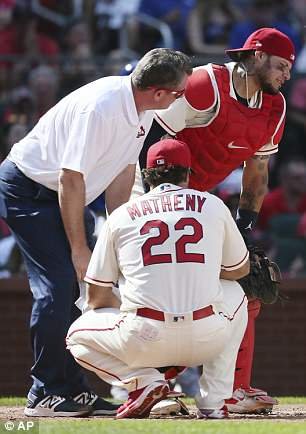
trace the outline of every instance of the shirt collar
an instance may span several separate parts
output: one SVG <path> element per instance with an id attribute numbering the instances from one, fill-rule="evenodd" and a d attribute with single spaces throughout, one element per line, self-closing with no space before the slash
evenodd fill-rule
<path id="1" fill-rule="evenodd" d="M 122 90 L 123 88 L 122 96 L 122 100 L 124 111 L 124 113 L 128 121 L 131 125 L 136 126 L 138 125 L 142 117 L 142 114 L 138 115 L 132 88 L 132 83 L 131 76 L 126 76 L 122 77 Z"/>
<path id="2" fill-rule="evenodd" d="M 169 183 L 163 183 L 153 189 L 148 193 L 150 193 L 154 194 L 155 193 L 161 193 L 168 192 L 172 191 L 181 190 L 184 188 L 180 186 L 179 186 Z"/>

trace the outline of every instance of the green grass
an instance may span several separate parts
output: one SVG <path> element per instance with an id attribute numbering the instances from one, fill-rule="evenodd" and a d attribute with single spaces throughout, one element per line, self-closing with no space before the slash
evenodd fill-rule
<path id="1" fill-rule="evenodd" d="M 26 402 L 26 398 L 22 397 L 0 397 L 0 406 L 24 406 Z"/>
<path id="2" fill-rule="evenodd" d="M 305 404 L 306 406 L 306 397 L 280 397 L 276 399 L 280 400 L 279 401 L 279 404 Z"/>
<path id="3" fill-rule="evenodd" d="M 136 420 L 118 420 L 102 419 L 83 420 L 79 419 L 61 420 L 49 420 L 31 418 L 25 420 L 33 420 L 35 424 L 39 424 L 39 429 L 27 431 L 36 434 L 147 434 L 306 434 L 306 422 L 296 419 L 278 420 L 278 421 L 263 419 L 235 419 L 223 421 L 207 421 L 191 419 L 183 419 L 179 420 L 175 419 L 160 420 L 156 419 Z M 0 400 L 0 406 L 23 406 L 26 402 L 25 398 L 17 397 L 2 397 Z M 306 397 L 280 397 L 279 400 L 280 404 L 306 404 Z M 5 428 L 3 419 L 0 423 L 0 434 L 6 434 L 9 432 Z M 193 399 L 185 399 L 186 404 L 193 404 Z M 14 434 L 18 430 L 10 431 Z"/>
<path id="4" fill-rule="evenodd" d="M 26 401 L 26 398 L 22 397 L 0 397 L 0 406 L 21 406 L 25 405 Z M 277 399 L 278 399 L 280 404 L 306 404 L 306 397 L 278 397 Z M 193 405 L 195 401 L 191 398 L 187 398 L 183 400 L 189 405 Z M 107 398 L 108 400 L 113 401 L 111 398 Z"/>

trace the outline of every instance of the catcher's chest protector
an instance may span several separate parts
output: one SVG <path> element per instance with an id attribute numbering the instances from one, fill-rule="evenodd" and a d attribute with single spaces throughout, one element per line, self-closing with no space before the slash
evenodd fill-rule
<path id="1" fill-rule="evenodd" d="M 204 191 L 212 188 L 221 181 L 244 161 L 250 158 L 257 150 L 270 141 L 278 127 L 284 110 L 284 100 L 282 94 L 274 95 L 263 94 L 261 107 L 257 109 L 247 107 L 230 96 L 230 79 L 229 72 L 225 66 L 213 65 L 213 71 L 218 89 L 218 107 L 216 115 L 212 122 L 206 126 L 187 128 L 177 134 L 177 138 L 188 143 L 191 149 L 193 173 L 190 179 L 190 188 L 195 188 Z M 188 101 L 188 91 L 185 97 L 192 107 L 192 100 Z"/>

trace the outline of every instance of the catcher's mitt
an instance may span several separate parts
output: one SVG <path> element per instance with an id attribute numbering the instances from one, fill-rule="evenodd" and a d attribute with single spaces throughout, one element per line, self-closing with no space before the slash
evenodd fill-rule
<path id="1" fill-rule="evenodd" d="M 246 276 L 238 280 L 248 298 L 251 299 L 258 298 L 262 303 L 269 304 L 274 304 L 277 300 L 282 298 L 279 289 L 279 284 L 281 280 L 281 273 L 276 263 L 269 260 L 264 251 L 257 248 L 250 248 L 250 273 Z"/>

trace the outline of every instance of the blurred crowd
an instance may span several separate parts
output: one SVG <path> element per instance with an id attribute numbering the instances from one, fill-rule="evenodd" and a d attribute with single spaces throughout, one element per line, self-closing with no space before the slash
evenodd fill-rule
<path id="1" fill-rule="evenodd" d="M 11 146 L 28 132 L 42 115 L 63 96 L 86 83 L 106 75 L 118 75 L 126 63 L 134 61 L 152 48 L 160 46 L 174 47 L 191 55 L 195 65 L 211 62 L 222 63 L 228 61 L 224 53 L 226 47 L 241 47 L 247 36 L 258 27 L 275 27 L 290 36 L 295 43 L 297 56 L 291 79 L 283 90 L 286 97 L 288 110 L 286 127 L 279 153 L 271 158 L 270 179 L 270 191 L 266 197 L 254 235 L 254 242 L 263 246 L 279 264 L 286 277 L 306 276 L 306 58 L 306 0 L 68 0 L 0 0 L 0 162 L 8 154 Z M 4 222 L 0 220 L 0 277 L 8 277 L 23 270 L 21 258 L 8 229 Z M 215 190 L 234 212 L 239 196 L 241 171 L 237 170 Z M 98 215 L 103 214 L 103 200 L 93 205 L 92 209 Z"/>

